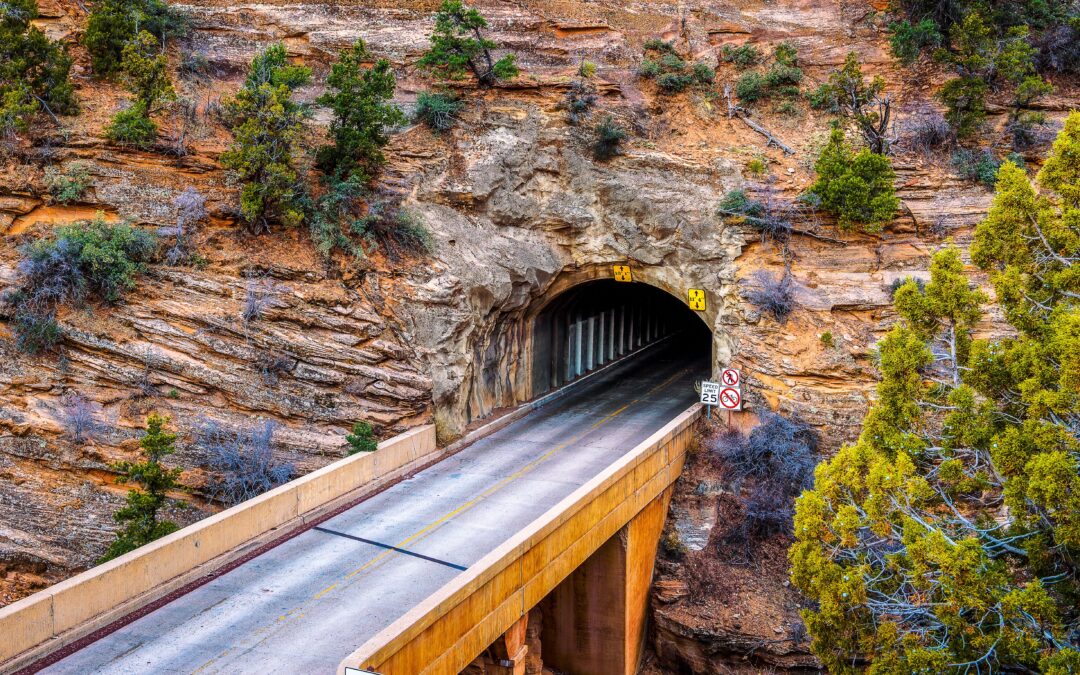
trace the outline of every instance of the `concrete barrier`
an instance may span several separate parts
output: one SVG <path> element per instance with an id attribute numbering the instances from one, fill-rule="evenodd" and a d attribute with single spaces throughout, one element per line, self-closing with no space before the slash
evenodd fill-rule
<path id="1" fill-rule="evenodd" d="M 302 524 L 329 505 L 353 492 L 396 477 L 411 467 L 427 463 L 437 457 L 434 425 L 426 425 L 379 443 L 378 451 L 350 456 L 180 530 L 140 548 L 0 609 L 0 669 L 15 659 L 56 638 L 68 638 L 44 651 L 51 651 L 177 588 L 176 580 L 204 565 L 204 574 L 219 566 L 212 563 L 275 530 Z"/>
<path id="2" fill-rule="evenodd" d="M 453 674 L 459 671 L 548 594 L 609 539 L 675 482 L 681 473 L 685 455 L 703 411 L 701 404 L 695 404 L 530 524 L 356 650 L 339 664 L 337 672 L 342 675 L 346 667 L 365 668 L 388 675 Z"/>

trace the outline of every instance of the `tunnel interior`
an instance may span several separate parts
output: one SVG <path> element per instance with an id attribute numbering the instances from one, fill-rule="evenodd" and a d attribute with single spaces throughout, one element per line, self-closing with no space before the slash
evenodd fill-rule
<path id="1" fill-rule="evenodd" d="M 617 360 L 639 352 L 662 341 L 688 360 L 706 361 L 711 355 L 711 334 L 704 320 L 679 299 L 660 289 L 647 284 L 603 279 L 575 286 L 552 299 L 535 317 L 532 328 L 532 395 L 538 396 L 564 385 Z"/>

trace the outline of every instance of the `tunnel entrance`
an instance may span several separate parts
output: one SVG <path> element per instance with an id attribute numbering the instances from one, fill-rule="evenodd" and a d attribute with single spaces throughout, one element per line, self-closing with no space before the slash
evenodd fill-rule
<path id="1" fill-rule="evenodd" d="M 703 320 L 678 299 L 662 290 L 647 284 L 618 282 L 609 278 L 585 283 L 571 288 L 551 300 L 535 317 L 532 328 L 532 396 L 538 396 L 571 382 L 608 364 L 663 341 L 690 360 L 707 360 L 711 352 L 711 333 Z"/>

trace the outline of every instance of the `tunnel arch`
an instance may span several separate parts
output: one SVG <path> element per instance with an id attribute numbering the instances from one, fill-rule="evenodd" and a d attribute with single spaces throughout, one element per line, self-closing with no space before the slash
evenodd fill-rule
<path id="1" fill-rule="evenodd" d="M 677 341 L 690 358 L 712 358 L 712 331 L 705 316 L 692 310 L 667 289 L 640 281 L 620 282 L 608 277 L 572 280 L 554 284 L 542 302 L 536 303 L 524 322 L 528 338 L 526 355 L 529 398 L 535 398 L 608 365 L 663 341 Z"/>

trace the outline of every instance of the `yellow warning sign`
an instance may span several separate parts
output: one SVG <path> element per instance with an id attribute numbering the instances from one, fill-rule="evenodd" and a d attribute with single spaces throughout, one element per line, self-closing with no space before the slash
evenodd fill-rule
<path id="1" fill-rule="evenodd" d="M 629 265 L 614 265 L 613 268 L 614 279 L 619 282 L 631 282 L 632 280 L 631 270 Z"/>
<path id="2" fill-rule="evenodd" d="M 706 311 L 706 300 L 705 291 L 702 289 L 694 289 L 692 288 L 688 290 L 688 304 L 691 309 L 697 311 Z"/>

